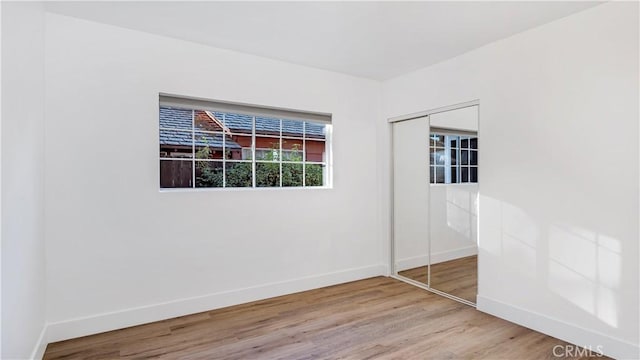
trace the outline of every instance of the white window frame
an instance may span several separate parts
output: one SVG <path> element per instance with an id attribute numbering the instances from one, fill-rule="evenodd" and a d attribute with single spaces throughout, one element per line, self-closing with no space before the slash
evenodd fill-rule
<path id="1" fill-rule="evenodd" d="M 333 171 L 332 140 L 332 129 L 331 114 L 307 112 L 234 103 L 226 103 L 201 99 L 185 98 L 160 94 L 159 108 L 164 107 L 178 108 L 191 111 L 191 130 L 163 127 L 159 126 L 159 130 L 190 132 L 192 136 L 192 158 L 165 157 L 159 156 L 159 162 L 164 161 L 192 161 L 191 186 L 171 188 L 159 186 L 160 191 L 199 191 L 222 190 L 271 189 L 315 189 L 332 188 Z M 223 113 L 223 123 L 227 123 L 224 118 L 226 112 L 252 116 L 251 147 L 251 159 L 244 159 L 246 147 L 241 148 L 243 159 L 226 159 L 226 132 L 196 130 L 195 125 L 195 110 L 218 112 Z M 222 159 L 196 159 L 195 133 L 222 134 L 223 152 Z M 223 182 L 222 187 L 196 187 L 196 161 L 205 161 L 218 162 L 222 164 L 222 174 Z M 278 159 L 273 161 L 256 159 L 256 150 L 272 150 L 260 148 L 256 149 L 256 137 L 271 137 L 279 140 L 280 147 L 279 154 L 298 152 L 302 154 L 302 161 L 292 161 L 284 160 L 284 156 L 278 156 Z M 252 163 L 252 187 L 226 187 L 226 163 Z M 279 163 L 279 186 L 256 186 L 256 168 L 258 163 Z M 302 186 L 282 186 L 282 172 L 283 164 L 302 164 Z M 280 135 L 268 135 L 256 134 L 256 117 L 276 118 L 280 121 Z M 306 156 L 306 141 L 325 142 L 322 162 L 307 161 Z M 307 165 L 320 165 L 323 169 L 322 186 L 306 186 L 306 171 Z M 300 121 L 303 125 L 303 132 L 301 137 L 282 136 L 283 121 Z M 325 139 L 307 138 L 306 133 L 306 123 L 324 124 Z M 282 149 L 282 143 L 287 139 L 302 141 L 303 147 L 299 150 Z M 162 178 L 158 167 L 158 179 Z M 245 136 L 249 134 L 235 134 Z"/>

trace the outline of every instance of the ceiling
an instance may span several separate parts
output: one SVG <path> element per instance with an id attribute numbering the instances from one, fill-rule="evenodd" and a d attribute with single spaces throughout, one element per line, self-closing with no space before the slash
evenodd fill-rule
<path id="1" fill-rule="evenodd" d="M 489 43 L 599 4 L 594 2 L 375 2 L 210 2 L 123 1 L 119 2 L 46 2 L 48 11 L 208 45 L 377 80 L 385 80 L 456 56 Z"/>

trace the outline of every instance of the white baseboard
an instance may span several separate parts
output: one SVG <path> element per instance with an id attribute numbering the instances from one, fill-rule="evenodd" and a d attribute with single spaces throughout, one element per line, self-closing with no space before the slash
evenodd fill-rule
<path id="1" fill-rule="evenodd" d="M 37 360 L 39 360 L 43 358 L 48 343 L 47 340 L 47 330 L 48 328 L 46 324 L 44 324 L 36 343 L 36 344 L 31 354 L 30 359 Z"/>
<path id="2" fill-rule="evenodd" d="M 464 257 L 475 255 L 477 254 L 477 246 L 470 246 L 467 247 L 432 253 L 431 257 L 433 265 L 435 264 Z M 396 267 L 397 271 L 401 271 L 418 267 L 425 266 L 429 263 L 427 254 L 422 254 L 424 255 L 415 256 L 398 260 Z"/>
<path id="3" fill-rule="evenodd" d="M 477 309 L 481 311 L 540 332 L 555 337 L 559 339 L 594 351 L 595 352 L 601 350 L 604 355 L 618 359 L 640 359 L 640 346 L 571 324 L 562 321 L 551 317 L 514 306 L 492 299 L 479 295 L 477 297 Z"/>
<path id="4" fill-rule="evenodd" d="M 306 277 L 228 291 L 144 306 L 68 320 L 47 324 L 46 339 L 49 343 L 128 327 L 206 311 L 268 298 L 314 289 L 377 276 L 385 276 L 388 270 L 385 264 L 376 265 L 339 271 L 320 275 Z"/>

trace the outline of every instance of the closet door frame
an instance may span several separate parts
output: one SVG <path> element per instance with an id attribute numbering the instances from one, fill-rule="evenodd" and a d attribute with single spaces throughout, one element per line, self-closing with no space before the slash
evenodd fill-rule
<path id="1" fill-rule="evenodd" d="M 410 279 L 398 275 L 398 271 L 396 266 L 396 262 L 395 222 L 395 204 L 394 193 L 395 189 L 394 174 L 395 167 L 394 160 L 395 155 L 394 150 L 394 123 L 427 117 L 427 132 L 424 137 L 428 137 L 430 133 L 430 121 L 429 116 L 435 114 L 469 107 L 474 106 L 478 106 L 478 125 L 480 122 L 480 101 L 478 99 L 470 101 L 456 104 L 432 109 L 415 113 L 389 118 L 388 123 L 390 151 L 389 163 L 389 189 L 390 199 L 389 240 L 389 249 L 390 257 L 389 259 L 390 277 L 418 287 L 431 292 L 465 304 L 476 308 L 476 304 L 430 287 L 431 245 L 429 234 L 427 238 L 428 259 L 427 282 L 426 284 Z M 427 189 L 427 201 L 430 201 L 430 197 L 429 178 L 426 179 Z M 427 227 L 430 227 L 430 215 L 427 221 Z M 479 265 L 478 267 L 478 289 L 479 287 Z M 478 251 L 478 265 L 481 260 Z M 480 183 L 478 183 L 478 193 L 480 193 Z M 478 127 L 478 137 L 480 137 L 479 126 Z M 478 229 L 479 227 L 479 217 L 478 215 Z M 427 155 L 426 160 L 430 161 Z M 476 228 L 476 235 L 478 233 Z"/>

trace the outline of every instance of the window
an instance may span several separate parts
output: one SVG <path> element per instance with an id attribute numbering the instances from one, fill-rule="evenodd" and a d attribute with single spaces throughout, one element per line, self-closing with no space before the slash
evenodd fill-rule
<path id="1" fill-rule="evenodd" d="M 455 183 L 478 183 L 478 141 L 476 136 L 468 136 L 437 133 L 431 133 L 430 138 L 430 183 L 442 183 L 446 184 Z"/>
<path id="2" fill-rule="evenodd" d="M 217 188 L 266 187 L 320 187 L 329 185 L 329 148 L 331 129 L 330 116 L 222 103 L 208 102 L 161 96 L 159 110 L 160 188 Z"/>

